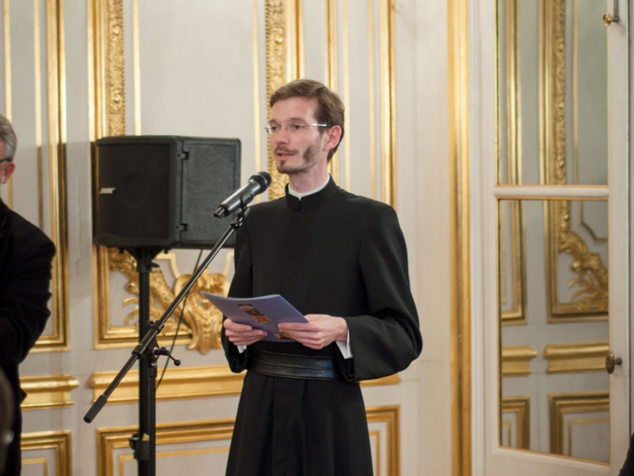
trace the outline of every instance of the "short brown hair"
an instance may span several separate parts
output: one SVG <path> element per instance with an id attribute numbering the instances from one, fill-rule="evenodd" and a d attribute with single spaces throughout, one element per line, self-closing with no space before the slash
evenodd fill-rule
<path id="1" fill-rule="evenodd" d="M 277 89 L 270 97 L 270 107 L 272 107 L 277 101 L 297 97 L 310 98 L 317 98 L 318 106 L 316 113 L 316 120 L 320 123 L 328 124 L 328 127 L 337 126 L 341 127 L 341 134 L 339 142 L 334 148 L 329 151 L 328 160 L 333 156 L 342 140 L 344 135 L 344 106 L 339 96 L 319 81 L 308 79 L 296 79 Z"/>

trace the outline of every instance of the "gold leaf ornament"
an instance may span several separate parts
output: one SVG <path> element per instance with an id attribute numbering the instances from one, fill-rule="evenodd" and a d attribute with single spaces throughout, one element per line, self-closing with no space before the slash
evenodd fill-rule
<path id="1" fill-rule="evenodd" d="M 165 338 L 172 337 L 178 332 L 178 337 L 187 335 L 191 336 L 191 341 L 187 344 L 189 350 L 197 350 L 203 354 L 207 353 L 213 348 L 221 348 L 220 336 L 223 314 L 199 293 L 203 291 L 226 296 L 230 283 L 224 274 L 205 271 L 194 284 L 187 295 L 167 320 L 159 336 Z M 159 320 L 175 298 L 191 278 L 192 274 L 183 274 L 177 277 L 172 290 L 168 284 L 161 269 L 155 267 L 150 273 L 150 287 L 149 310 L 150 320 Z M 136 267 L 136 259 L 127 252 L 121 252 L 115 248 L 111 248 L 109 255 L 110 270 L 119 271 L 128 278 L 125 288 L 128 293 L 139 295 L 138 273 Z M 135 305 L 135 309 L 125 317 L 124 324 L 138 326 L 139 308 L 139 297 L 130 297 L 123 300 L 123 306 Z M 182 316 L 182 321 L 179 328 L 179 322 Z"/>

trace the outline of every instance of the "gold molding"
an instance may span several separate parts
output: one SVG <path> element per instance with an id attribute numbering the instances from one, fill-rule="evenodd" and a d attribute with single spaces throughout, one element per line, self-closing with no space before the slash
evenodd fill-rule
<path id="1" fill-rule="evenodd" d="M 300 53 L 303 52 L 302 39 L 299 30 L 301 23 L 300 13 L 302 0 L 265 0 L 266 70 L 267 116 L 270 110 L 268 99 L 274 91 L 291 80 L 299 77 L 300 69 Z M 283 196 L 287 179 L 277 171 L 272 153 L 269 149 L 268 158 L 268 170 L 272 178 L 268 194 L 271 200 Z"/>
<path id="2" fill-rule="evenodd" d="M 447 5 L 448 19 L 449 132 L 450 195 L 451 205 L 450 215 L 451 283 L 451 365 L 452 399 L 452 476 L 467 476 L 471 474 L 472 462 L 471 448 L 472 444 L 471 363 L 470 288 L 470 238 L 469 170 L 468 83 L 468 0 L 450 0 Z"/>
<path id="3" fill-rule="evenodd" d="M 502 414 L 508 414 L 512 413 L 516 414 L 516 433 L 517 445 L 512 448 L 525 449 L 529 449 L 530 445 L 530 396 L 521 396 L 519 397 L 506 397 L 502 398 L 501 410 Z"/>
<path id="4" fill-rule="evenodd" d="M 599 254 L 591 251 L 581 236 L 572 229 L 571 201 L 558 200 L 547 203 L 546 222 L 548 241 L 548 289 L 550 305 L 549 322 L 588 320 L 606 320 L 608 309 L 608 288 L 609 284 L 608 271 Z M 567 185 L 566 111 L 566 0 L 556 0 L 545 4 L 550 8 L 545 8 L 543 17 L 544 47 L 540 59 L 543 78 L 542 120 L 544 125 L 543 132 L 544 152 L 542 165 L 546 185 Z M 577 277 L 570 280 L 569 287 L 579 286 L 578 290 L 571 295 L 571 302 L 559 302 L 557 257 L 562 253 L 568 253 L 572 259 L 570 269 Z"/>
<path id="5" fill-rule="evenodd" d="M 538 352 L 526 344 L 521 346 L 506 346 L 502 347 L 501 356 L 501 373 L 503 377 L 510 376 L 522 376 L 529 375 L 533 372 L 530 367 L 530 361 L 537 357 Z"/>
<path id="6" fill-rule="evenodd" d="M 125 134 L 124 50 L 123 37 L 123 0 L 110 0 L 106 1 L 92 0 L 89 5 L 88 17 L 93 21 L 91 32 L 92 45 L 92 76 L 90 80 L 94 97 L 94 113 L 91 136 L 96 139 L 106 136 Z M 102 333 L 110 318 L 109 253 L 105 246 L 93 245 L 93 290 L 94 302 L 93 313 L 94 344 L 97 349 L 102 341 Z M 93 174 L 97 173 L 98 166 L 94 146 L 93 147 Z M 97 183 L 94 175 L 92 183 Z M 93 204 L 98 203 L 93 196 Z"/>
<path id="7" fill-rule="evenodd" d="M 234 417 L 221 419 L 157 424 L 156 434 L 157 456 L 161 456 L 160 445 L 191 443 L 209 441 L 227 440 L 227 446 L 216 450 L 228 450 L 228 445 L 232 435 L 235 421 Z M 366 410 L 368 423 L 385 423 L 385 439 L 387 443 L 386 455 L 387 459 L 387 476 L 400 476 L 400 405 L 368 407 Z M 136 425 L 108 428 L 101 428 L 97 430 L 97 460 L 98 476 L 110 476 L 115 474 L 115 451 L 129 448 L 129 439 L 137 429 Z M 118 458 L 129 459 L 129 454 Z"/>
<path id="8" fill-rule="evenodd" d="M 607 341 L 596 341 L 592 342 L 585 342 L 561 344 L 550 344 L 545 347 L 543 353 L 544 358 L 548 361 L 547 373 L 581 372 L 594 371 L 605 371 L 605 359 L 609 350 L 609 345 Z"/>
<path id="9" fill-rule="evenodd" d="M 525 281 L 526 271 L 526 258 L 524 242 L 523 211 L 522 203 L 517 200 L 510 200 L 508 213 L 504 213 L 507 209 L 502 206 L 506 201 L 498 201 L 499 240 L 499 256 L 502 261 L 499 265 L 499 277 L 498 275 L 500 307 L 507 301 L 507 270 L 510 271 L 511 289 L 511 297 L 512 301 L 510 309 L 500 310 L 501 325 L 523 325 L 527 323 L 526 314 L 526 285 Z M 504 218 L 509 215 L 510 225 L 507 229 Z M 506 246 L 510 241 L 510 254 L 507 250 Z M 510 257 L 509 264 L 503 257 Z M 505 233 L 508 229 L 510 236 Z"/>
<path id="10" fill-rule="evenodd" d="M 506 89 L 500 93 L 506 96 L 505 131 L 501 130 L 501 111 L 496 108 L 497 135 L 506 137 L 506 161 L 502 163 L 503 152 L 501 147 L 503 140 L 496 140 L 496 175 L 498 184 L 521 184 L 521 165 L 522 161 L 521 138 L 521 114 L 519 66 L 518 55 L 518 22 L 517 0 L 505 0 L 505 52 L 504 57 L 506 68 L 505 73 Z M 502 200 L 498 202 L 499 242 L 499 257 L 510 256 L 510 263 L 502 260 L 499 267 L 499 295 L 501 304 L 505 302 L 508 294 L 506 289 L 507 279 L 507 268 L 510 273 L 512 308 L 500 311 L 502 325 L 515 325 L 526 324 L 525 253 L 524 249 L 523 208 L 519 200 L 508 201 L 509 209 L 507 214 Z M 506 243 L 510 243 L 510 255 L 506 250 Z M 504 222 L 507 216 L 508 225 Z M 505 236 L 508 230 L 509 236 Z"/>
<path id="11" fill-rule="evenodd" d="M 207 269 L 195 283 L 187 297 L 173 312 L 159 336 L 159 343 L 167 344 L 176 337 L 176 343 L 187 343 L 189 349 L 206 354 L 213 348 L 221 348 L 220 335 L 223 314 L 199 293 L 203 291 L 224 295 L 228 292 L 229 283 L 225 273 L 212 273 Z M 150 272 L 150 304 L 149 315 L 152 320 L 159 319 L 191 277 L 191 273 L 179 274 L 176 264 L 176 259 L 174 253 L 161 253 L 154 260 L 163 260 L 168 262 L 175 277 L 174 288 L 170 288 L 161 270 L 156 268 Z M 124 326 L 112 326 L 110 318 L 100 320 L 96 329 L 96 348 L 104 348 L 130 346 L 138 341 L 138 297 L 130 297 L 123 301 L 123 306 L 134 305 L 134 309 L 124 318 Z M 115 248 L 107 248 L 109 269 L 122 273 L 128 280 L 124 288 L 131 294 L 139 296 L 138 274 L 135 259 L 127 252 L 122 253 Z M 136 324 L 130 324 L 136 320 Z"/>
<path id="12" fill-rule="evenodd" d="M 216 366 L 209 366 L 167 369 L 160 385 L 157 390 L 156 400 L 164 400 L 198 398 L 205 398 L 221 396 L 231 396 L 240 394 L 245 373 L 238 374 L 232 373 L 227 365 L 218 365 Z M 128 403 L 138 401 L 139 371 L 135 370 L 129 372 L 109 397 L 108 403 Z M 101 395 L 117 375 L 119 371 L 104 371 L 93 373 L 88 380 L 88 384 L 93 390 L 93 402 Z"/>
<path id="13" fill-rule="evenodd" d="M 21 438 L 21 444 L 23 463 L 24 468 L 28 465 L 29 461 L 27 457 L 29 451 L 38 450 L 53 449 L 55 453 L 55 475 L 72 476 L 73 472 L 72 457 L 72 437 L 69 429 L 64 431 L 39 432 L 35 433 L 22 433 Z"/>
<path id="14" fill-rule="evenodd" d="M 60 374 L 62 375 L 56 375 L 25 377 L 20 377 L 20 385 L 27 395 L 21 406 L 22 410 L 26 410 L 71 407 L 74 403 L 71 397 L 71 390 L 79 387 L 79 381 L 75 378 L 69 375 Z"/>
<path id="15" fill-rule="evenodd" d="M 548 394 L 549 405 L 550 435 L 550 452 L 556 454 L 564 455 L 564 430 L 565 416 L 570 413 L 609 412 L 609 391 L 603 392 L 561 393 Z"/>
<path id="16" fill-rule="evenodd" d="M 231 418 L 212 420 L 201 420 L 188 422 L 156 424 L 156 433 L 157 456 L 160 456 L 160 445 L 175 444 L 223 440 L 227 440 L 226 452 L 228 449 L 228 443 L 232 436 L 235 419 Z M 115 450 L 129 449 L 129 440 L 133 433 L 138 430 L 138 426 L 124 426 L 109 428 L 101 428 L 97 430 L 97 476 L 110 476 L 121 473 L 115 472 Z"/>
<path id="17" fill-rule="evenodd" d="M 89 17 L 93 22 L 93 78 L 95 102 L 94 138 L 126 134 L 125 111 L 125 68 L 123 0 L 109 0 L 105 2 L 92 0 L 89 10 Z M 138 294 L 138 274 L 136 270 L 136 261 L 127 253 L 119 253 L 118 249 L 95 245 L 93 249 L 94 289 L 95 303 L 93 315 L 95 348 L 129 347 L 138 342 L 138 325 L 127 325 L 138 316 L 138 309 L 129 313 L 124 326 L 113 326 L 111 322 L 110 283 L 110 271 L 120 271 L 129 279 L 126 288 L 131 294 Z M 224 276 L 205 274 L 197 283 L 185 302 L 186 308 L 177 308 L 161 333 L 159 342 L 163 343 L 176 337 L 176 343 L 187 343 L 189 349 L 196 349 L 205 354 L 212 348 L 220 347 L 220 326 L 222 315 L 196 292 L 202 290 L 217 292 L 226 292 Z M 177 275 L 173 291 L 168 285 L 161 271 L 155 270 L 150 275 L 150 317 L 158 320 L 191 275 Z M 138 304 L 138 298 L 131 297 L 123 301 L 123 305 Z M 98 171 L 97 157 L 93 146 L 94 174 Z M 184 324 L 179 327 L 178 320 L 182 316 Z M 97 177 L 93 175 L 93 181 L 97 184 Z M 135 16 L 133 22 L 139 21 Z"/>
<path id="18" fill-rule="evenodd" d="M 379 14 L 380 28 L 380 47 L 381 107 L 381 125 L 382 137 L 381 166 L 383 175 L 381 200 L 396 208 L 396 149 L 395 70 L 395 44 L 394 37 L 395 33 L 394 0 L 383 0 L 382 7 Z"/>
<path id="19" fill-rule="evenodd" d="M 167 369 L 160 385 L 157 390 L 156 400 L 165 400 L 197 398 L 204 398 L 239 395 L 242 389 L 244 373 L 237 374 L 230 371 L 228 365 L 208 366 Z M 139 374 L 138 369 L 128 372 L 110 396 L 108 402 L 112 404 L 138 402 Z M 119 371 L 103 371 L 93 373 L 88 380 L 88 384 L 93 390 L 93 403 L 101 395 L 114 379 Z M 375 386 L 396 385 L 402 381 L 397 374 L 379 379 L 361 382 L 362 387 Z"/>
<path id="20" fill-rule="evenodd" d="M 389 405 L 387 406 L 382 406 L 366 408 L 366 412 L 368 423 L 379 422 L 384 422 L 386 426 L 386 431 L 385 436 L 387 448 L 386 447 L 387 463 L 387 476 L 400 476 L 400 405 Z M 374 469 L 378 475 L 379 468 Z"/>
<path id="21" fill-rule="evenodd" d="M 47 0 L 45 5 L 46 39 L 46 50 L 47 126 L 47 149 L 49 176 L 48 181 L 49 191 L 48 202 L 50 206 L 50 238 L 55 244 L 57 251 L 52 263 L 51 300 L 50 334 L 41 334 L 31 351 L 35 353 L 58 351 L 66 351 L 70 349 L 68 248 L 65 177 L 66 173 L 66 112 L 64 27 L 63 0 Z M 41 196 L 42 178 L 42 151 L 41 134 L 37 132 L 39 142 L 37 146 L 38 162 L 38 183 L 40 190 L 40 223 L 43 222 L 43 200 Z M 34 15 L 37 23 L 34 27 L 38 36 L 40 31 L 39 11 L 37 6 Z M 41 112 L 42 104 L 36 104 L 36 118 L 42 121 Z M 42 54 L 37 44 L 36 54 Z M 41 96 L 36 96 L 36 102 L 41 101 Z M 37 65 L 35 74 L 39 77 L 39 71 Z M 38 57 L 36 63 L 42 60 Z"/>

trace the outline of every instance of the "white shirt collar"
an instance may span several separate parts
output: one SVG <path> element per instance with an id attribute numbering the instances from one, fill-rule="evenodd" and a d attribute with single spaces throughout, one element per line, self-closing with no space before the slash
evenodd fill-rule
<path id="1" fill-rule="evenodd" d="M 322 185 L 315 189 L 311 191 L 303 193 L 298 192 L 292 189 L 289 182 L 289 184 L 288 193 L 293 196 L 301 200 L 302 198 L 316 193 L 324 189 L 327 185 L 330 179 L 330 175 L 328 175 L 325 181 Z"/>

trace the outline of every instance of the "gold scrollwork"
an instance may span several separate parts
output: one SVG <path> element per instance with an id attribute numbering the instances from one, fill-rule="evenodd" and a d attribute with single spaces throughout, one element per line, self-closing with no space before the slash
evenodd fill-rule
<path id="1" fill-rule="evenodd" d="M 292 0 L 268 0 L 265 2 L 266 54 L 267 98 L 271 95 L 274 91 L 296 76 L 293 65 L 298 63 L 296 59 L 298 53 L 296 45 L 292 40 L 296 35 L 292 34 L 296 28 L 297 18 L 289 15 L 289 11 L 294 11 Z M 272 179 L 268 192 L 270 200 L 283 196 L 287 179 L 277 171 L 272 154 L 269 150 L 268 165 L 268 170 L 271 175 Z M 291 23 L 288 18 L 293 18 Z M 269 108 L 267 104 L 267 113 Z"/>
<path id="2" fill-rule="evenodd" d="M 550 240 L 550 293 L 552 320 L 582 315 L 589 316 L 608 313 L 608 271 L 599 254 L 591 251 L 580 235 L 571 228 L 571 201 L 553 201 L 548 207 L 550 228 L 549 232 Z M 544 114 L 547 124 L 546 182 L 550 184 L 563 185 L 567 183 L 566 116 L 566 1 L 559 0 L 552 3 L 546 19 L 549 45 L 545 51 L 550 51 L 550 56 L 544 59 L 550 68 L 546 68 L 551 74 L 546 80 L 545 108 L 548 113 Z M 568 253 L 572 258 L 571 271 L 578 276 L 568 282 L 569 287 L 578 286 L 577 290 L 571 296 L 571 302 L 559 303 L 557 280 L 557 256 L 562 253 Z"/>
<path id="3" fill-rule="evenodd" d="M 166 322 L 161 335 L 166 336 L 174 336 L 177 332 L 191 335 L 191 340 L 187 347 L 191 350 L 197 349 L 202 353 L 206 353 L 213 348 L 221 348 L 220 335 L 222 320 L 222 313 L 200 294 L 201 291 L 225 295 L 227 294 L 229 284 L 226 276 L 221 273 L 214 273 L 204 272 L 191 289 L 190 293 L 182 306 L 177 307 Z M 191 273 L 178 276 L 172 290 L 168 284 L 161 270 L 155 269 L 150 272 L 150 304 L 149 309 L 150 319 L 155 320 L 160 318 L 191 277 Z M 139 295 L 138 274 L 136 268 L 136 261 L 129 253 L 120 253 L 117 249 L 111 248 L 109 256 L 110 270 L 118 270 L 128 278 L 126 289 L 129 293 Z M 126 316 L 125 323 L 129 325 L 133 321 L 138 318 L 138 307 Z M 138 304 L 138 297 L 124 299 L 124 306 L 132 304 Z M 177 331 L 180 319 L 182 318 L 181 329 Z"/>

